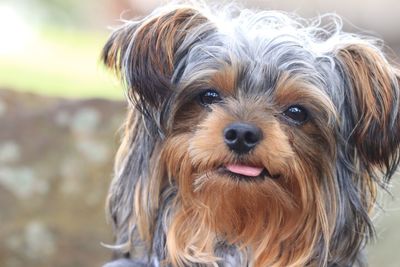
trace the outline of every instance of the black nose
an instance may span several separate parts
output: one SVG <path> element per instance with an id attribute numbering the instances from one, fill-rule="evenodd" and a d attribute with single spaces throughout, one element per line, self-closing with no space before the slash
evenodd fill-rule
<path id="1" fill-rule="evenodd" d="M 231 150 L 239 154 L 243 154 L 247 153 L 256 146 L 259 141 L 260 141 L 262 137 L 262 133 L 261 129 L 254 125 L 253 124 L 236 122 L 238 123 L 233 123 L 227 126 L 224 130 L 224 140 L 225 142 Z"/>

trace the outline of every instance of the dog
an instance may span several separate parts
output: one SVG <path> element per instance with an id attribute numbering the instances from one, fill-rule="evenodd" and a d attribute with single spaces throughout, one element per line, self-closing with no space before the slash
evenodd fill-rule
<path id="1" fill-rule="evenodd" d="M 334 15 L 326 15 L 312 21 L 278 11 L 252 11 L 231 6 L 214 9 L 193 5 L 169 5 L 160 8 L 141 20 L 129 21 L 112 33 L 102 52 L 102 60 L 124 83 L 129 106 L 123 139 L 116 157 L 115 176 L 110 186 L 107 209 L 115 237 L 114 251 L 115 259 L 104 266 L 275 266 L 366 266 L 363 248 L 375 233 L 371 218 L 378 188 L 386 188 L 399 163 L 400 123 L 399 117 L 400 71 L 386 57 L 380 40 L 343 32 L 341 18 Z"/>

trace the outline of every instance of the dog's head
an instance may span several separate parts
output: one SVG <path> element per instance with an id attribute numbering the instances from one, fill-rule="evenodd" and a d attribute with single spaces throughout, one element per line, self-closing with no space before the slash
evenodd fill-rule
<path id="1" fill-rule="evenodd" d="M 376 184 L 388 182 L 399 162 L 400 123 L 399 118 L 399 71 L 390 65 L 374 42 L 341 32 L 339 19 L 333 18 L 329 28 L 322 28 L 278 12 L 254 12 L 228 9 L 214 14 L 205 9 L 180 6 L 157 11 L 140 21 L 128 22 L 113 33 L 103 51 L 104 62 L 117 73 L 126 85 L 128 98 L 140 112 L 130 116 L 126 136 L 117 161 L 117 176 L 112 186 L 109 206 L 119 235 L 132 235 L 131 229 L 138 227 L 141 239 L 151 243 L 155 219 L 159 211 L 161 190 L 176 186 L 177 192 L 171 204 L 169 216 L 165 221 L 167 258 L 175 264 L 209 263 L 217 261 L 213 253 L 216 242 L 222 241 L 250 252 L 257 266 L 285 266 L 324 265 L 328 262 L 344 263 L 353 260 L 364 240 L 373 230 L 368 214 L 375 202 Z"/>

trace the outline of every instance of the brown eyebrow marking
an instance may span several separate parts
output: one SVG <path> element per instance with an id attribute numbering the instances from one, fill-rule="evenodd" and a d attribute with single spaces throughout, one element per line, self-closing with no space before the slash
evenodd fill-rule
<path id="1" fill-rule="evenodd" d="M 235 91 L 237 86 L 237 81 L 238 73 L 237 68 L 233 67 L 235 66 L 228 65 L 219 71 L 217 71 L 211 79 L 211 85 L 216 88 L 230 95 L 234 94 Z"/>

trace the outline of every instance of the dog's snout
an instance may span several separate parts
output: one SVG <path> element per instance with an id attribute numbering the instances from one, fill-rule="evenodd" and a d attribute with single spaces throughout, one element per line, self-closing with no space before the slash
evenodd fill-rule
<path id="1" fill-rule="evenodd" d="M 262 132 L 260 128 L 252 124 L 239 122 L 237 122 L 228 125 L 224 130 L 224 140 L 228 147 L 233 151 L 239 154 L 243 154 L 247 153 L 257 145 L 262 138 Z"/>

